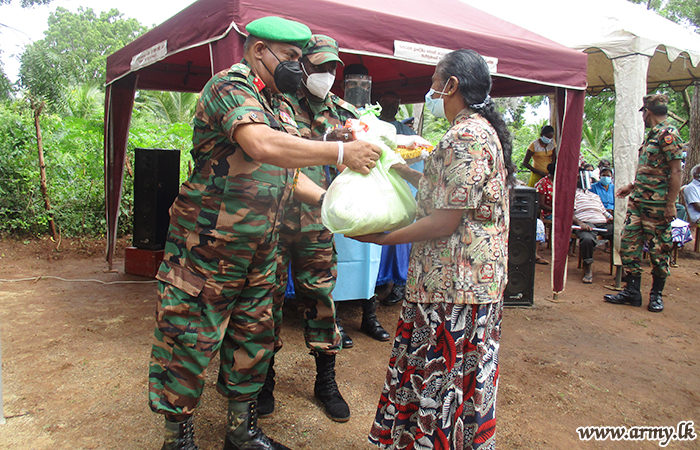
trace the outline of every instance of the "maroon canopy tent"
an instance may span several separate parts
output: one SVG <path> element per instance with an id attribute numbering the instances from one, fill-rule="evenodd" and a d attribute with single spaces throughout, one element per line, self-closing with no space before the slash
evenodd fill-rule
<path id="1" fill-rule="evenodd" d="M 555 292 L 563 291 L 575 186 L 570 186 L 578 167 L 584 97 L 586 85 L 587 55 L 572 50 L 455 0 L 441 0 L 429 4 L 413 0 L 356 0 L 350 3 L 333 0 L 298 0 L 284 9 L 277 0 L 200 0 L 107 58 L 105 110 L 105 176 L 108 234 L 107 260 L 112 267 L 129 127 L 136 89 L 199 92 L 212 75 L 242 59 L 245 26 L 253 20 L 270 14 L 306 23 L 314 33 L 330 35 L 338 41 L 342 60 L 347 64 L 362 63 L 368 68 L 373 80 L 373 91 L 393 90 L 399 93 L 404 103 L 421 102 L 429 87 L 435 63 L 445 51 L 466 48 L 474 49 L 488 60 L 494 79 L 493 96 L 556 95 L 559 120 L 557 125 L 560 145 L 557 173 L 557 200 L 553 230 L 553 288 Z M 342 80 L 342 66 L 336 79 Z M 338 82 L 333 91 L 340 93 Z"/>

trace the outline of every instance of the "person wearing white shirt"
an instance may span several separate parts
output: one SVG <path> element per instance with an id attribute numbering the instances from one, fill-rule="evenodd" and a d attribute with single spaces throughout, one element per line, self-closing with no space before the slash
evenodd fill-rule
<path id="1" fill-rule="evenodd" d="M 593 254 L 596 244 L 596 239 L 599 234 L 609 240 L 612 236 L 612 225 L 613 217 L 605 208 L 599 196 L 593 192 L 584 188 L 583 171 L 581 176 L 578 181 L 574 204 L 574 213 L 573 224 L 581 228 L 575 231 L 579 239 L 579 243 L 583 266 L 584 274 L 582 278 L 582 282 L 588 284 L 593 283 L 592 265 L 593 261 Z M 595 231 L 594 228 L 599 229 L 605 229 L 606 232 Z"/>

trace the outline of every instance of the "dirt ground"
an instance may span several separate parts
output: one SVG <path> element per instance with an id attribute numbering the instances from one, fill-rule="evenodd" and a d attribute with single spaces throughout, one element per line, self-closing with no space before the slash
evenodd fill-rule
<path id="1" fill-rule="evenodd" d="M 147 368 L 153 324 L 155 284 L 146 279 L 123 274 L 123 259 L 116 259 L 116 273 L 105 272 L 104 241 L 63 241 L 57 252 L 49 240 L 0 240 L 0 318 L 5 425 L 0 425 L 0 449 L 24 450 L 97 449 L 159 449 L 162 442 L 162 418 L 152 413 L 147 406 Z M 666 287 L 666 310 L 658 315 L 641 308 L 605 304 L 602 299 L 613 279 L 608 273 L 608 254 L 597 250 L 593 285 L 582 285 L 576 257 L 570 257 L 568 284 L 556 303 L 551 301 L 549 266 L 536 265 L 536 300 L 533 308 L 506 308 L 504 315 L 500 356 L 497 441 L 500 449 L 658 449 L 658 441 L 579 441 L 575 428 L 590 425 L 621 426 L 674 426 L 682 420 L 700 424 L 699 329 L 700 258 L 683 249 Z M 343 303 L 338 312 L 356 345 L 338 355 L 338 383 L 353 412 L 350 422 L 340 424 L 330 421 L 313 398 L 314 364 L 304 346 L 296 310 L 285 308 L 284 348 L 277 358 L 278 378 L 276 413 L 259 421 L 266 433 L 294 449 L 370 450 L 366 440 L 384 378 L 392 342 L 376 342 L 359 332 L 360 305 Z M 216 370 L 210 370 L 201 405 L 195 415 L 197 440 L 201 450 L 220 449 L 223 445 L 226 401 L 215 390 Z M 393 333 L 400 307 L 379 307 L 380 321 Z M 700 440 L 669 443 L 669 449 L 700 449 Z M 646 297 L 652 280 L 646 273 L 641 283 Z M 121 241 L 117 258 L 122 258 L 125 241 Z"/>

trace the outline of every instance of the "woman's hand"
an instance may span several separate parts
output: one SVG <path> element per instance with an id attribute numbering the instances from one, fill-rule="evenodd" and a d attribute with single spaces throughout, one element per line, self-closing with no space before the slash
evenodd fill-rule
<path id="1" fill-rule="evenodd" d="M 422 173 L 416 170 L 411 168 L 406 164 L 396 164 L 390 167 L 395 170 L 402 178 L 410 183 L 417 188 L 420 180 L 423 175 Z"/>
<path id="2" fill-rule="evenodd" d="M 361 242 L 370 243 L 381 245 L 388 235 L 388 233 L 373 233 L 369 234 L 360 236 L 345 236 L 347 237 Z"/>

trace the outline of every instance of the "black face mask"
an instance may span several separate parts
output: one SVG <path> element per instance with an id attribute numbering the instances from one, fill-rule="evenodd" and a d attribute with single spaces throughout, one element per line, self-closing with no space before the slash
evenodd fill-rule
<path id="1" fill-rule="evenodd" d="M 294 93 L 299 89 L 303 76 L 303 72 L 299 61 L 281 61 L 271 49 L 266 46 L 266 47 L 279 62 L 273 74 L 263 62 L 263 64 L 269 73 L 273 75 L 275 84 L 278 90 L 283 93 Z"/>

